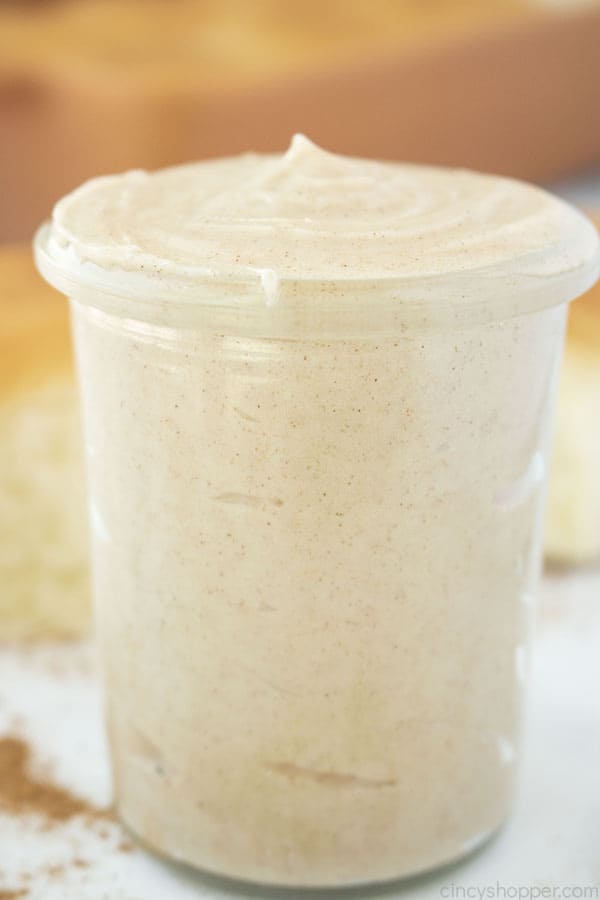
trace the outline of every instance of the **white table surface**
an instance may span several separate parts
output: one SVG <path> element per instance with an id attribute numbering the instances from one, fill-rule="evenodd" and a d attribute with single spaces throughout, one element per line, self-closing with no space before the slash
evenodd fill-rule
<path id="1" fill-rule="evenodd" d="M 543 582 L 534 652 L 520 789 L 514 817 L 494 841 L 463 864 L 411 883 L 370 890 L 356 889 L 346 895 L 364 898 L 374 896 L 423 898 L 469 896 L 458 892 L 466 887 L 496 890 L 492 896 L 512 896 L 506 890 L 549 888 L 560 890 L 596 886 L 600 898 L 600 570 L 549 576 Z M 290 892 L 232 885 L 168 866 L 138 849 L 125 853 L 117 849 L 126 837 L 117 824 L 95 825 L 73 820 L 44 832 L 34 821 L 5 814 L 0 814 L 0 892 L 28 887 L 28 900 L 178 900 L 255 897 L 284 898 Z M 36 765 L 48 766 L 54 780 L 100 806 L 110 802 L 110 779 L 101 719 L 101 701 L 91 645 L 83 643 L 70 645 L 52 644 L 34 648 L 6 647 L 0 651 L 0 734 L 20 734 L 32 744 Z M 301 892 L 305 898 L 336 896 L 335 891 Z"/>

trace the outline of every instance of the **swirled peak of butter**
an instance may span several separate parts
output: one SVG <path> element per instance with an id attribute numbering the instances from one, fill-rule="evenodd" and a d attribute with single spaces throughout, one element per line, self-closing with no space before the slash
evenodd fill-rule
<path id="1" fill-rule="evenodd" d="M 285 154 L 249 154 L 188 164 L 153 172 L 137 171 L 93 179 L 62 199 L 55 207 L 46 249 L 54 264 L 76 281 L 83 272 L 110 280 L 143 276 L 156 282 L 202 279 L 243 281 L 260 279 L 267 295 L 274 295 L 281 281 L 339 281 L 393 279 L 413 284 L 416 280 L 441 279 L 454 293 L 481 284 L 493 288 L 495 276 L 502 277 L 503 290 L 525 288 L 537 279 L 540 283 L 561 280 L 561 299 L 572 299 L 594 280 L 599 266 L 598 235 L 589 221 L 575 209 L 541 189 L 511 179 L 468 171 L 352 158 L 326 152 L 301 135 L 296 135 Z"/>

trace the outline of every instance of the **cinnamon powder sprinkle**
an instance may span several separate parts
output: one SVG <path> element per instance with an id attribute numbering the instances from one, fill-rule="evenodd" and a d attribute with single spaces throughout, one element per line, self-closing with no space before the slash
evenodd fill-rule
<path id="1" fill-rule="evenodd" d="M 31 752 L 29 747 L 22 739 L 12 736 L 0 737 L 0 808 L 12 814 L 20 815 L 37 814 L 51 823 L 59 823 L 64 822 L 76 816 L 83 816 L 95 818 L 104 818 L 109 816 L 109 812 L 96 807 L 62 787 L 57 786 L 46 780 L 39 780 L 30 773 Z M 0 900 L 21 896 L 19 893 L 0 893 Z"/>

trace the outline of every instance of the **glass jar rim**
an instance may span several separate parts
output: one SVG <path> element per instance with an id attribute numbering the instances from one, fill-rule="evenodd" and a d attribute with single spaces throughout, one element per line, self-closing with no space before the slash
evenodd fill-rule
<path id="1" fill-rule="evenodd" d="M 52 223 L 46 222 L 38 230 L 34 239 L 35 261 L 42 276 L 53 286 L 71 299 L 112 312 L 118 316 L 135 318 L 152 323 L 185 327 L 197 322 L 217 330 L 231 327 L 272 336 L 289 336 L 314 330 L 317 334 L 394 331 L 417 324 L 421 327 L 466 327 L 532 313 L 576 299 L 593 285 L 600 274 L 600 241 L 593 224 L 582 216 L 589 226 L 578 263 L 566 269 L 562 266 L 542 272 L 532 253 L 525 254 L 520 267 L 514 259 L 508 264 L 419 277 L 387 275 L 379 277 L 317 278 L 277 277 L 269 269 L 241 274 L 239 270 L 212 274 L 176 271 L 155 279 L 151 275 L 104 269 L 89 262 L 69 268 L 52 251 Z"/>

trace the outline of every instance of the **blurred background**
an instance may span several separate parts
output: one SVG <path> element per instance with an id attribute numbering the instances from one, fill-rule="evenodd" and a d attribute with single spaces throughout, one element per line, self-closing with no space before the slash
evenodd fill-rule
<path id="1" fill-rule="evenodd" d="M 33 232 L 59 197 L 88 177 L 135 167 L 151 168 L 222 154 L 285 149 L 293 132 L 302 131 L 324 147 L 341 153 L 468 167 L 515 176 L 548 185 L 589 208 L 600 201 L 600 0 L 191 0 L 0 0 L 0 635 L 78 634 L 88 626 L 86 527 L 83 502 L 79 437 L 66 308 L 33 271 L 29 246 Z M 548 560 L 566 564 L 595 562 L 600 556 L 600 479 L 596 471 L 600 448 L 600 304 L 597 295 L 574 307 L 565 362 L 554 459 L 546 547 Z"/>
<path id="2" fill-rule="evenodd" d="M 472 167 L 545 182 L 600 162 L 600 4 L 587 0 L 233 0 L 0 0 L 0 240 L 27 240 L 58 197 L 90 176 L 136 167 L 153 168 L 192 159 L 243 151 L 284 149 L 292 132 L 301 131 L 326 148 L 349 154 Z"/>

